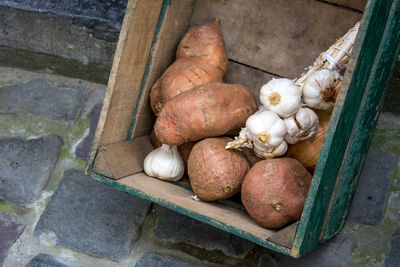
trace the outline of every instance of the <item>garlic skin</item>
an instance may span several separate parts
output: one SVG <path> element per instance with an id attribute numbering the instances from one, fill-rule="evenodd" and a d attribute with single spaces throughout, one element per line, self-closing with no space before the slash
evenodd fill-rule
<path id="1" fill-rule="evenodd" d="M 171 181 L 177 181 L 183 177 L 184 171 L 184 164 L 182 159 L 178 151 L 176 146 L 170 146 L 162 143 L 162 146 L 154 150 L 147 155 L 144 161 L 144 170 L 147 175 L 158 178 L 162 180 Z"/>
<path id="2" fill-rule="evenodd" d="M 261 87 L 260 92 L 260 100 L 266 109 L 274 112 L 283 118 L 289 117 L 298 111 L 302 104 L 301 100 L 302 92 L 301 88 L 295 84 L 292 80 L 284 78 L 274 78 L 266 84 Z"/>
<path id="3" fill-rule="evenodd" d="M 335 70 L 327 69 L 321 69 L 314 72 L 306 81 L 303 87 L 303 99 L 304 103 L 310 107 L 323 110 L 327 110 L 332 109 L 336 101 L 337 96 L 340 88 L 343 77 Z"/>
<path id="4" fill-rule="evenodd" d="M 278 115 L 271 111 L 267 110 L 259 110 L 248 118 L 246 122 L 246 127 L 242 129 L 238 137 L 236 137 L 234 141 L 229 142 L 225 148 L 229 149 L 233 148 L 240 149 L 240 147 L 248 147 L 253 148 L 256 155 L 261 158 L 271 158 L 283 155 L 287 149 L 287 144 L 284 139 L 286 132 L 286 127 L 282 119 Z"/>
<path id="5" fill-rule="evenodd" d="M 300 108 L 298 112 L 294 115 L 290 117 L 283 119 L 287 129 L 287 133 L 284 139 L 287 143 L 291 144 L 295 144 L 300 141 L 308 139 L 313 137 L 316 135 L 318 126 L 319 124 L 319 120 L 317 115 L 312 109 L 304 107 L 305 108 Z"/>

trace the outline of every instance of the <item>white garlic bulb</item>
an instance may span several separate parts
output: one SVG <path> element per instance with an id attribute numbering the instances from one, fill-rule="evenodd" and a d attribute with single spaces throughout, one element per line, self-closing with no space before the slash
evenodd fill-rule
<path id="1" fill-rule="evenodd" d="M 278 115 L 271 111 L 265 110 L 259 110 L 248 118 L 246 122 L 246 127 L 242 129 L 238 137 L 236 137 L 234 141 L 229 142 L 225 148 L 228 149 L 233 148 L 240 149 L 240 147 L 248 147 L 253 148 L 256 155 L 262 158 L 271 158 L 283 155 L 287 149 L 287 144 L 284 140 L 284 136 L 286 135 L 286 127 L 282 119 Z"/>
<path id="2" fill-rule="evenodd" d="M 314 72 L 306 81 L 303 87 L 303 100 L 305 104 L 311 107 L 318 109 L 327 110 L 331 109 L 334 105 L 340 88 L 343 77 L 335 70 L 325 69 L 321 69 Z"/>
<path id="3" fill-rule="evenodd" d="M 283 119 L 287 129 L 287 133 L 285 137 L 285 141 L 290 144 L 294 144 L 300 141 L 308 139 L 316 135 L 318 126 L 319 124 L 319 120 L 317 115 L 312 109 L 304 107 L 305 108 L 300 108 L 298 112 L 294 115 L 290 117 Z"/>
<path id="4" fill-rule="evenodd" d="M 266 109 L 273 111 L 281 117 L 284 118 L 288 117 L 296 113 L 301 106 L 301 97 L 302 91 L 300 87 L 294 84 L 292 80 L 284 78 L 274 78 L 266 84 L 261 87 L 260 92 L 260 100 Z"/>
<path id="5" fill-rule="evenodd" d="M 178 151 L 176 146 L 171 146 L 164 144 L 162 146 L 154 150 L 147 155 L 144 161 L 144 170 L 147 175 L 150 176 L 169 181 L 176 181 L 182 178 L 184 173 L 184 163 Z"/>

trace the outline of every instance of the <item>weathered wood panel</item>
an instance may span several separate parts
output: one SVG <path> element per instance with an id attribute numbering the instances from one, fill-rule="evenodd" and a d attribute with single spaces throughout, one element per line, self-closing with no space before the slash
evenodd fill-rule
<path id="1" fill-rule="evenodd" d="M 274 74 L 289 78 L 294 78 L 299 76 L 305 68 L 312 64 L 317 56 L 324 51 L 340 37 L 362 17 L 360 13 L 313 0 L 283 0 L 279 1 L 273 0 L 250 0 L 246 1 L 234 0 L 227 1 L 223 0 L 197 0 L 190 25 L 196 25 L 211 21 L 218 17 L 221 21 L 223 35 L 226 42 L 229 58 Z"/>
<path id="2" fill-rule="evenodd" d="M 115 179 L 117 179 L 143 171 L 143 163 L 145 158 L 153 149 L 149 136 L 143 136 L 130 141 L 125 141 L 104 146 L 100 146 L 93 169 L 96 173 Z"/>
<path id="3" fill-rule="evenodd" d="M 106 94 L 95 137 L 95 144 L 98 143 L 105 145 L 126 140 L 137 98 L 142 80 L 155 31 L 156 26 L 162 5 L 163 0 L 155 0 L 151 1 L 141 0 L 130 0 L 128 4 L 116 51 L 114 56 L 114 60 L 110 75 Z"/>
<path id="4" fill-rule="evenodd" d="M 355 127 L 348 147 L 345 154 L 339 179 L 333 198 L 329 216 L 327 218 L 326 229 L 323 235 L 323 240 L 327 240 L 340 230 L 345 221 L 358 180 L 368 149 L 371 140 L 373 136 L 373 129 L 375 128 L 384 99 L 387 88 L 396 63 L 396 58 L 400 49 L 400 22 L 398 18 L 400 14 L 400 2 L 395 0 L 391 12 L 388 17 L 389 22 L 385 30 L 383 37 L 383 41 L 374 62 L 374 68 L 371 73 L 368 83 L 369 87 L 363 97 L 362 102 L 363 107 L 357 115 L 355 123 Z"/>
<path id="5" fill-rule="evenodd" d="M 186 0 L 173 0 L 166 8 L 165 12 L 161 16 L 157 27 L 157 31 L 153 41 L 152 50 L 147 64 L 148 68 L 141 86 L 140 93 L 135 110 L 133 114 L 132 122 L 129 136 L 132 138 L 146 134 L 148 134 L 153 127 L 154 121 L 154 116 L 150 107 L 149 96 L 151 87 L 154 83 L 162 74 L 172 62 L 175 58 L 176 49 L 182 37 L 188 31 L 190 19 L 192 12 L 192 1 Z"/>
<path id="6" fill-rule="evenodd" d="M 339 95 L 332 115 L 330 124 L 313 178 L 313 179 L 298 228 L 291 253 L 292 257 L 302 255 L 312 250 L 318 244 L 321 233 L 331 198 L 347 147 L 350 138 L 356 130 L 354 124 L 358 114 L 365 112 L 363 109 L 364 96 L 370 92 L 372 84 L 369 82 L 382 74 L 374 71 L 376 67 L 377 59 L 380 55 L 381 46 L 385 41 L 385 29 L 388 22 L 390 12 L 392 8 L 392 1 L 370 1 L 363 18 L 358 38 L 354 47 L 351 59 L 342 84 L 342 90 Z M 393 12 L 399 13 L 399 5 L 398 1 L 393 1 Z M 368 133 L 374 129 L 368 129 Z M 392 66 L 386 66 L 384 68 L 389 68 Z"/>

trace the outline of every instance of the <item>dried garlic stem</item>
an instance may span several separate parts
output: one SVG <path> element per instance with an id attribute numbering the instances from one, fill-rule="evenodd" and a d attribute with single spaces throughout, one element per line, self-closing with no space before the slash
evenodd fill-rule
<path id="1" fill-rule="evenodd" d="M 323 68 L 336 70 L 339 71 L 346 68 L 349 60 L 350 55 L 352 51 L 356 37 L 358 33 L 360 22 L 357 22 L 345 35 L 340 38 L 326 51 L 320 54 L 314 63 L 314 65 L 305 69 L 308 71 L 295 81 L 295 85 L 303 86 L 306 80 L 316 71 Z"/>

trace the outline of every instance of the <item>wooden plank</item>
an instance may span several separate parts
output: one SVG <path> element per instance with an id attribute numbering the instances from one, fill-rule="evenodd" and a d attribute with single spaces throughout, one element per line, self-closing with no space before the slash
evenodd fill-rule
<path id="1" fill-rule="evenodd" d="M 338 177 L 340 179 L 334 194 L 330 211 L 329 217 L 327 217 L 326 228 L 323 234 L 322 240 L 326 240 L 330 238 L 341 229 L 345 221 L 358 180 L 373 134 L 372 129 L 375 128 L 381 108 L 383 104 L 388 85 L 396 63 L 396 58 L 400 49 L 400 21 L 398 18 L 400 14 L 400 1 L 394 1 L 388 21 L 380 48 L 375 60 L 374 66 L 368 82 L 368 89 L 363 98 L 363 109 L 357 114 L 355 129 L 351 138 L 351 144 L 347 150 L 342 165 L 342 170 Z"/>
<path id="2" fill-rule="evenodd" d="M 241 63 L 252 66 L 265 71 L 289 78 L 294 78 L 299 76 L 305 68 L 312 64 L 317 56 L 324 51 L 358 21 L 361 17 L 360 13 L 313 0 L 283 0 L 279 1 L 271 0 L 250 0 L 246 1 L 236 0 L 227 1 L 223 0 L 198 0 L 195 4 L 191 25 L 196 25 L 214 20 L 217 16 L 221 20 L 222 30 L 227 47 L 229 58 Z"/>
<path id="3" fill-rule="evenodd" d="M 331 3 L 354 9 L 361 11 L 364 11 L 366 4 L 367 0 L 325 0 L 325 2 Z"/>
<path id="4" fill-rule="evenodd" d="M 95 162 L 93 170 L 97 173 L 115 179 L 117 179 L 143 171 L 143 163 L 145 158 L 153 149 L 149 136 L 143 136 L 130 141 L 125 141 L 108 145 L 101 146 L 97 154 L 96 162 Z"/>
<path id="5" fill-rule="evenodd" d="M 99 144 L 105 145 L 126 140 L 137 97 L 149 54 L 155 31 L 156 25 L 162 5 L 163 0 L 155 0 L 151 1 L 141 0 L 130 0 L 127 8 L 116 51 L 105 98 L 96 134 L 96 141 L 100 139 Z"/>
<path id="6" fill-rule="evenodd" d="M 319 159 L 305 205 L 292 250 L 290 255 L 297 257 L 312 250 L 318 243 L 332 192 L 334 188 L 348 142 L 353 130 L 353 126 L 361 104 L 366 88 L 370 88 L 368 81 L 375 64 L 382 38 L 384 37 L 385 27 L 391 7 L 391 2 L 387 1 L 370 1 L 363 18 L 360 32 L 353 50 L 352 56 L 342 84 L 342 90 L 339 95 L 335 108 L 332 115 L 330 124 Z"/>
<path id="7" fill-rule="evenodd" d="M 149 177 L 143 173 L 137 173 L 137 174 L 120 179 L 117 183 L 113 183 L 114 186 L 118 186 L 123 190 L 150 200 L 158 204 L 162 205 L 206 223 L 210 224 L 225 231 L 238 235 L 251 241 L 278 251 L 284 254 L 288 254 L 289 249 L 269 241 L 268 238 L 272 237 L 277 231 L 267 229 L 260 226 L 253 220 L 242 210 L 230 207 L 217 202 L 194 201 L 192 198 L 193 192 L 179 186 L 155 178 Z M 127 186 L 127 188 L 122 187 Z"/>
<path id="8" fill-rule="evenodd" d="M 92 167 L 100 144 L 105 145 L 126 140 L 130 125 L 132 116 L 140 86 L 154 34 L 157 20 L 162 6 L 162 0 L 147 1 L 145 0 L 129 0 L 126 10 L 115 54 L 107 88 L 103 104 L 91 150 L 85 168 L 85 173 L 88 174 Z"/>
<path id="9" fill-rule="evenodd" d="M 151 53 L 148 60 L 146 73 L 141 85 L 140 94 L 137 101 L 130 128 L 129 136 L 132 138 L 149 133 L 153 127 L 154 121 L 154 116 L 150 107 L 149 98 L 150 90 L 155 81 L 156 81 L 173 61 L 175 57 L 175 53 L 179 42 L 188 29 L 190 19 L 192 12 L 192 0 L 172 0 L 169 5 L 166 6 L 159 19 L 155 36 L 153 42 Z"/>

